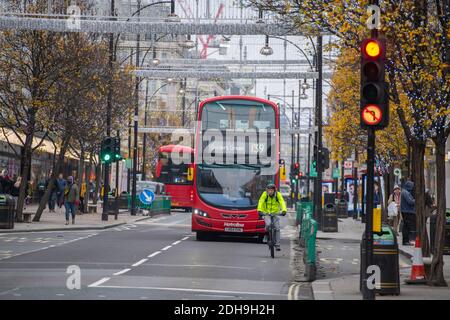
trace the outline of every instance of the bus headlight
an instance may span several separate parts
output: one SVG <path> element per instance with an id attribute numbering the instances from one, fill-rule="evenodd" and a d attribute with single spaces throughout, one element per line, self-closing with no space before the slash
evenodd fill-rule
<path id="1" fill-rule="evenodd" d="M 198 209 L 194 209 L 194 214 L 199 215 L 199 216 L 209 218 L 209 215 L 205 212 L 202 211 Z"/>

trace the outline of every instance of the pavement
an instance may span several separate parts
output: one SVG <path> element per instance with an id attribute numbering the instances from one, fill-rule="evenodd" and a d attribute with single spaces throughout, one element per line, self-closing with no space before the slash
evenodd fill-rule
<path id="1" fill-rule="evenodd" d="M 120 226 L 144 220 L 149 218 L 149 216 L 144 216 L 142 213 L 132 216 L 128 210 L 120 210 L 116 221 L 114 215 L 109 215 L 107 221 L 102 221 L 101 216 L 102 209 L 100 202 L 97 207 L 97 213 L 86 213 L 82 214 L 78 213 L 75 220 L 75 224 L 70 223 L 69 225 L 65 225 L 65 211 L 64 207 L 60 208 L 56 208 L 55 213 L 51 213 L 48 209 L 45 209 L 39 222 L 33 222 L 29 223 L 21 222 L 14 222 L 14 229 L 0 229 L 0 234 L 12 233 L 33 232 L 60 231 L 65 231 L 69 230 L 73 231 L 78 230 L 101 230 Z M 36 212 L 39 205 L 35 204 L 27 206 L 25 212 Z M 34 215 L 32 217 L 33 220 Z"/>
<path id="2" fill-rule="evenodd" d="M 99 230 L 71 230 L 0 234 L 0 300 L 42 299 L 47 300 L 89 299 L 100 300 L 116 299 L 125 300 L 289 300 L 313 300 L 311 284 L 301 280 L 303 264 L 297 242 L 298 233 L 293 212 L 281 220 L 281 251 L 275 253 L 275 260 L 270 257 L 267 245 L 258 243 L 256 239 L 231 236 L 218 236 L 205 241 L 197 241 L 191 229 L 191 214 L 173 210 L 170 214 L 150 217 L 145 220 L 128 223 L 122 226 Z M 43 218 L 53 215 L 60 225 L 64 221 L 62 215 L 44 213 Z M 89 219 L 83 215 L 78 219 Z"/>
<path id="3" fill-rule="evenodd" d="M 362 300 L 362 296 L 359 290 L 360 272 L 360 242 L 366 225 L 359 220 L 355 220 L 351 218 L 341 219 L 340 217 L 338 224 L 338 233 L 331 233 L 318 231 L 317 236 L 317 251 L 318 253 L 317 280 L 312 283 L 313 296 L 315 300 Z M 398 239 L 399 247 L 400 287 L 400 295 L 376 295 L 376 300 L 450 300 L 450 261 L 450 256 L 444 255 L 444 275 L 449 285 L 449 287 L 432 287 L 425 285 L 411 285 L 405 284 L 405 280 L 410 278 L 411 270 L 411 259 L 413 255 L 414 247 L 401 245 L 401 235 Z"/>

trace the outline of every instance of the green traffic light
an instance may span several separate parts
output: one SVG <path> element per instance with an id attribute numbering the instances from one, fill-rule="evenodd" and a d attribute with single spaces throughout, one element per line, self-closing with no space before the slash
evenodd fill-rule
<path id="1" fill-rule="evenodd" d="M 104 161 L 109 161 L 111 159 L 111 155 L 110 154 L 106 154 L 105 156 L 104 154 Z"/>

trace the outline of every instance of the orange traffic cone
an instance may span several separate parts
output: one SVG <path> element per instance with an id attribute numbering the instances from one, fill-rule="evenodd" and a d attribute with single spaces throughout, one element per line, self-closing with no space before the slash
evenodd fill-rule
<path id="1" fill-rule="evenodd" d="M 426 283 L 424 266 L 419 236 L 417 236 L 416 239 L 412 264 L 411 273 L 410 279 L 404 281 L 408 284 L 421 284 Z"/>

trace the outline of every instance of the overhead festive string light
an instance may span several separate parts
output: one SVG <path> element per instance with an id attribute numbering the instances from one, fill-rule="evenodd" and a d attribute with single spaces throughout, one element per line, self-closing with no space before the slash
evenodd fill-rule
<path id="1" fill-rule="evenodd" d="M 68 23 L 70 16 L 65 19 L 61 18 L 57 19 L 55 18 L 11 16 L 10 15 L 0 14 L 0 30 L 10 29 L 21 30 L 43 30 L 59 32 L 77 32 L 100 33 L 121 33 L 142 34 L 146 33 L 184 35 L 206 34 L 221 35 L 225 34 L 230 35 L 255 35 L 268 34 L 278 36 L 300 36 L 304 34 L 296 28 L 293 28 L 289 26 L 272 23 L 256 24 L 249 21 L 242 23 L 227 22 L 215 23 L 207 22 L 203 23 L 189 22 L 170 23 L 163 21 L 139 21 L 141 22 L 117 20 L 113 21 L 100 20 L 106 17 L 96 17 L 81 16 L 79 23 L 79 27 L 73 27 Z M 323 31 L 322 35 L 328 35 L 329 33 Z M 94 17 L 97 20 L 89 20 Z"/>

